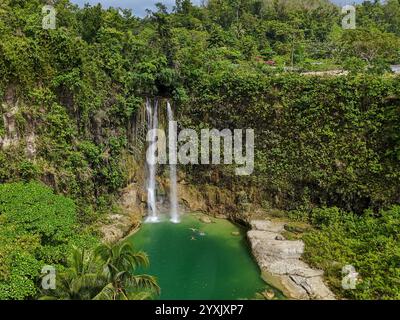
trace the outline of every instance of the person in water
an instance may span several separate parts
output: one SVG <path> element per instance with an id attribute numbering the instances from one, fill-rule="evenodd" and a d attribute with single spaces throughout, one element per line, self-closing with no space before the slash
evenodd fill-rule
<path id="1" fill-rule="evenodd" d="M 192 242 L 193 240 L 197 240 L 193 235 L 191 238 Z"/>

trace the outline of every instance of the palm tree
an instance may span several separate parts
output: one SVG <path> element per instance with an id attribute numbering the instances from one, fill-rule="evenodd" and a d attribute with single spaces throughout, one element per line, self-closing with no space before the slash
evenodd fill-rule
<path id="1" fill-rule="evenodd" d="M 143 252 L 134 252 L 133 247 L 127 242 L 111 245 L 103 244 L 96 249 L 96 255 L 103 261 L 103 274 L 107 280 L 107 284 L 103 289 L 94 299 L 99 300 L 141 300 L 150 298 L 155 294 L 160 294 L 160 289 L 155 278 L 149 275 L 137 275 L 134 273 L 138 267 L 147 267 L 149 263 L 148 255 Z"/>
<path id="2" fill-rule="evenodd" d="M 147 255 L 142 252 L 134 252 L 130 244 L 125 242 L 112 245 L 101 244 L 95 251 L 86 252 L 84 249 L 73 248 L 72 253 L 68 260 L 68 267 L 57 276 L 57 289 L 49 295 L 45 295 L 39 299 L 87 300 L 139 300 L 150 299 L 156 294 L 160 294 L 160 289 L 154 277 L 147 275 L 135 275 L 134 272 L 139 267 L 146 267 L 150 264 Z"/>
<path id="3" fill-rule="evenodd" d="M 59 273 L 57 274 L 56 283 L 56 290 L 51 292 L 51 295 L 46 295 L 39 298 L 47 300 L 49 299 L 76 300 L 89 300 L 98 292 L 102 290 L 105 280 L 98 271 L 98 265 L 96 262 L 96 258 L 92 252 L 83 249 L 80 250 L 74 246 L 71 253 L 67 260 L 67 268 Z"/>

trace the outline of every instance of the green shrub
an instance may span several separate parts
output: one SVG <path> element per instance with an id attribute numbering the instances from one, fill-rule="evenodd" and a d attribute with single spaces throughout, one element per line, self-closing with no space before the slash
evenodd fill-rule
<path id="1" fill-rule="evenodd" d="M 302 236 L 306 244 L 305 259 L 314 266 L 325 270 L 326 277 L 334 291 L 341 297 L 352 299 L 400 299 L 400 206 L 395 206 L 390 209 L 380 211 L 377 215 L 368 210 L 360 216 L 349 213 L 345 213 L 335 208 L 317 209 L 311 214 L 312 220 L 317 229 Z M 359 275 L 355 290 L 343 290 L 342 285 L 342 268 L 347 265 L 352 265 Z"/>
<path id="2" fill-rule="evenodd" d="M 74 244 L 83 247 L 92 246 L 98 242 L 91 236 L 83 232 L 77 223 L 76 210 L 74 202 L 66 197 L 54 194 L 51 189 L 38 182 L 14 183 L 0 185 L 0 299 L 21 299 L 34 297 L 37 292 L 36 284 L 42 267 L 46 265 L 55 265 L 64 263 L 66 255 Z"/>

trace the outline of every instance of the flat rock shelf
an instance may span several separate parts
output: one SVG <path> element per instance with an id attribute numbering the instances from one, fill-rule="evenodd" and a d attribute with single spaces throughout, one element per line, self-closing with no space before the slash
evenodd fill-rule
<path id="1" fill-rule="evenodd" d="M 275 287 L 282 291 L 285 296 L 291 299 L 308 300 L 308 299 L 327 300 L 334 300 L 335 296 L 327 286 L 323 283 L 323 271 L 310 268 L 306 263 L 300 260 L 300 258 L 304 251 L 304 243 L 298 240 L 294 241 L 285 240 L 281 234 L 284 230 L 285 223 L 268 220 L 252 220 L 250 224 L 252 228 L 247 234 L 248 238 L 250 242 L 253 254 L 260 267 L 263 279 Z"/>

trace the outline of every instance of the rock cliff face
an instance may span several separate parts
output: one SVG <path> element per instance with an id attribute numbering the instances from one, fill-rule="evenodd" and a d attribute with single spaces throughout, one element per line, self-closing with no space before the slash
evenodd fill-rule
<path id="1" fill-rule="evenodd" d="M 184 210 L 193 212 L 196 211 L 202 212 L 218 218 L 228 218 L 234 221 L 245 221 L 250 217 L 250 213 L 257 210 L 258 206 L 251 204 L 245 192 L 240 190 L 221 188 L 215 185 L 201 184 L 197 185 L 187 183 L 181 176 L 178 182 L 178 199 L 180 204 Z"/>
<path id="2" fill-rule="evenodd" d="M 17 124 L 17 118 L 21 116 L 21 104 L 23 108 L 25 103 L 21 103 L 16 94 L 14 86 L 10 86 L 6 91 L 4 99 L 1 103 L 0 108 L 0 113 L 2 113 L 0 120 L 2 122 L 0 125 L 0 131 L 4 131 L 0 135 L 0 150 L 12 149 L 21 144 L 23 144 L 26 154 L 29 159 L 33 159 L 36 154 L 36 145 L 35 122 L 28 118 L 24 130 L 21 131 Z"/>
<path id="3" fill-rule="evenodd" d="M 5 133 L 4 137 L 0 137 L 0 146 L 5 149 L 6 148 L 10 147 L 17 144 L 19 142 L 19 138 L 16 126 L 15 116 L 18 111 L 18 104 L 12 105 L 14 106 L 9 106 L 9 105 L 5 103 L 2 105 L 2 109 L 9 111 L 3 114 L 3 118 L 4 128 Z"/>
<path id="4" fill-rule="evenodd" d="M 120 212 L 109 215 L 107 221 L 100 226 L 99 229 L 102 234 L 103 241 L 109 243 L 113 243 L 118 241 L 132 232 L 132 231 L 140 226 L 142 218 L 145 215 L 146 201 L 145 195 L 141 188 L 136 183 L 132 183 L 123 190 L 119 202 Z"/>
<path id="5" fill-rule="evenodd" d="M 182 205 L 189 211 L 198 211 L 215 215 L 215 216 L 226 217 L 231 213 L 236 212 L 235 200 L 235 196 L 232 192 L 212 186 L 208 186 L 197 187 L 193 185 L 188 185 L 180 183 L 178 190 L 179 190 L 179 198 Z"/>
<path id="6" fill-rule="evenodd" d="M 112 213 L 107 217 L 107 221 L 103 222 L 99 227 L 103 241 L 111 243 L 116 242 L 127 236 L 133 231 L 140 226 L 142 219 L 147 213 L 147 194 L 145 188 L 145 172 L 143 163 L 137 161 L 132 157 L 125 157 L 123 163 L 124 169 L 127 173 L 130 182 L 121 192 L 117 204 L 119 209 L 117 213 Z"/>
<path id="7" fill-rule="evenodd" d="M 291 241 L 285 240 L 281 234 L 284 230 L 284 223 L 267 220 L 254 220 L 250 222 L 252 229 L 248 233 L 248 238 L 250 242 L 253 254 L 261 269 L 263 279 L 283 292 L 288 298 L 305 300 L 306 299 L 331 300 L 335 299 L 335 296 L 323 282 L 323 271 L 310 268 L 307 264 L 300 260 L 304 250 L 304 243 L 301 241 Z"/>

